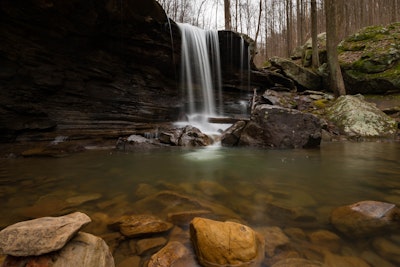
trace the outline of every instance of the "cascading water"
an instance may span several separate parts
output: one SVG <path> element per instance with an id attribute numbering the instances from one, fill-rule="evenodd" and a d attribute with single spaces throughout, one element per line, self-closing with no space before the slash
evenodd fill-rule
<path id="1" fill-rule="evenodd" d="M 189 124 L 199 128 L 202 132 L 210 134 L 217 134 L 220 129 L 226 128 L 230 125 L 212 124 L 208 122 L 208 117 L 216 117 L 222 115 L 222 102 L 221 69 L 218 31 L 204 30 L 188 24 L 178 24 L 181 32 L 182 44 L 181 77 L 181 82 L 184 94 L 186 95 L 188 106 L 185 110 L 188 122 L 183 122 L 178 124 Z M 216 96 L 216 92 L 218 92 L 219 109 L 217 113 Z"/>

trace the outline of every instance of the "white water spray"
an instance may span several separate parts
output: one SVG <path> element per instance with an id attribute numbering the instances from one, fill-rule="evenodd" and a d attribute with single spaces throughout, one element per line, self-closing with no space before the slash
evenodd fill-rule
<path id="1" fill-rule="evenodd" d="M 181 83 L 183 91 L 187 98 L 188 107 L 185 111 L 188 119 L 188 123 L 198 128 L 204 133 L 217 134 L 219 129 L 223 130 L 230 125 L 222 125 L 212 124 L 208 122 L 208 117 L 216 117 L 222 115 L 222 85 L 219 40 L 217 31 L 204 30 L 188 24 L 178 24 L 181 31 L 182 41 Z M 219 113 L 216 109 L 216 93 L 217 91 L 219 103 Z M 183 122 L 178 124 L 185 124 Z"/>

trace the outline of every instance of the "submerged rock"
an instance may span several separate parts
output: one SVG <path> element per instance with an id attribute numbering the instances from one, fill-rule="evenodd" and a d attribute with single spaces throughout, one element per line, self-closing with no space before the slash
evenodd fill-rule
<path id="1" fill-rule="evenodd" d="M 223 266 L 233 266 L 237 267 L 246 266 L 258 266 L 264 260 L 264 243 L 256 232 L 247 226 L 233 222 L 222 222 L 201 218 L 194 218 L 191 223 L 190 228 L 191 238 L 199 261 L 201 265 L 206 267 Z"/>
<path id="2" fill-rule="evenodd" d="M 394 138 L 397 132 L 397 122 L 377 108 L 375 104 L 365 101 L 362 96 L 355 96 L 347 95 L 339 97 L 333 105 L 327 109 L 327 118 L 331 121 L 340 129 L 341 133 L 351 137 L 368 137 L 375 138 L 377 137 Z"/>
<path id="3" fill-rule="evenodd" d="M 350 237 L 364 237 L 395 230 L 399 231 L 400 213 L 400 209 L 394 204 L 384 202 L 372 201 L 362 201 L 351 205 L 339 207 L 333 210 L 330 217 L 330 220 L 334 227 L 342 233 Z"/>
<path id="4" fill-rule="evenodd" d="M 119 230 L 124 236 L 130 237 L 134 237 L 159 233 L 162 233 L 170 230 L 173 226 L 171 223 L 164 221 L 159 218 L 155 216 L 151 215 L 141 214 L 143 215 L 139 215 L 123 216 L 111 224 L 110 225 L 111 228 Z"/>
<path id="5" fill-rule="evenodd" d="M 90 222 L 92 220 L 86 215 L 80 212 L 76 212 L 71 214 L 59 217 L 45 217 L 17 223 L 6 228 L 0 232 L 0 253 L 15 256 L 25 256 L 40 255 L 61 249 L 79 230 L 83 226 Z"/>
<path id="6" fill-rule="evenodd" d="M 164 266 L 176 267 L 197 266 L 197 265 L 194 259 L 194 255 L 184 245 L 177 241 L 170 242 L 163 248 L 152 256 L 147 266 L 150 267 L 166 267 Z"/>

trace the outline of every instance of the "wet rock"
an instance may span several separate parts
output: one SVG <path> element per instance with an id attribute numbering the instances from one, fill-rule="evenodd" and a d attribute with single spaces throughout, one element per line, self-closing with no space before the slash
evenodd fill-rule
<path id="1" fill-rule="evenodd" d="M 316 245 L 324 249 L 327 249 L 332 252 L 339 252 L 340 249 L 342 244 L 340 237 L 334 233 L 330 231 L 324 230 L 318 230 L 314 232 L 312 232 L 309 236 L 309 238 L 312 244 Z"/>
<path id="2" fill-rule="evenodd" d="M 147 254 L 145 253 L 150 253 L 151 251 L 155 251 L 159 249 L 164 246 L 167 242 L 167 239 L 166 239 L 162 237 L 154 237 L 156 238 L 151 238 L 143 239 L 139 240 L 136 244 L 136 250 L 138 255 Z"/>
<path id="3" fill-rule="evenodd" d="M 381 257 L 375 253 L 371 251 L 365 251 L 361 254 L 361 258 L 371 265 L 371 266 L 388 267 L 395 267 L 395 265 L 389 262 Z"/>
<path id="4" fill-rule="evenodd" d="M 377 237 L 373 242 L 373 246 L 378 254 L 384 258 L 393 262 L 399 265 L 400 265 L 400 243 L 396 243 L 390 240 L 381 237 Z"/>
<path id="5" fill-rule="evenodd" d="M 230 191 L 220 184 L 214 181 L 201 180 L 197 185 L 203 194 L 210 196 L 215 196 L 228 194 L 227 193 Z"/>
<path id="6" fill-rule="evenodd" d="M 26 256 L 39 255 L 58 250 L 64 246 L 79 230 L 82 227 L 92 220 L 86 215 L 80 212 L 76 212 L 71 214 L 59 217 L 45 217 L 17 223 L 6 228 L 0 232 L 0 248 L 1 254 L 6 254 L 14 256 Z"/>
<path id="7" fill-rule="evenodd" d="M 98 267 L 114 267 L 114 260 L 106 243 L 100 238 L 87 233 L 80 232 L 58 252 L 34 257 L 14 257 L 10 256 L 6 258 L 3 266 L 11 267 L 26 266 L 44 266 L 42 267 L 50 266 L 54 267 L 73 266 Z"/>
<path id="8" fill-rule="evenodd" d="M 265 249 L 266 253 L 269 257 L 273 257 L 275 254 L 275 248 L 283 246 L 289 244 L 289 239 L 282 230 L 278 227 L 263 227 L 256 230 L 265 237 Z"/>
<path id="9" fill-rule="evenodd" d="M 300 258 L 290 258 L 279 261 L 271 266 L 272 267 L 315 267 L 320 267 L 324 266 L 323 263 L 315 261 L 308 260 Z"/>
<path id="10" fill-rule="evenodd" d="M 212 144 L 212 138 L 205 134 L 201 132 L 198 128 L 188 125 L 183 128 L 173 129 L 166 131 L 161 132 L 159 138 L 160 142 L 167 144 L 176 146 L 191 147 L 206 146 Z"/>
<path id="11" fill-rule="evenodd" d="M 121 217 L 109 225 L 113 229 L 118 229 L 123 235 L 131 238 L 134 237 L 159 233 L 162 233 L 170 230 L 174 226 L 170 223 L 162 220 L 156 216 L 143 214 L 144 215 L 129 215 L 131 216 L 126 215 Z"/>
<path id="12" fill-rule="evenodd" d="M 100 199 L 102 196 L 101 194 L 97 193 L 91 193 L 93 194 L 88 194 L 71 197 L 66 199 L 66 202 L 69 204 L 73 206 L 78 206 L 91 201 Z"/>
<path id="13" fill-rule="evenodd" d="M 117 267 L 140 267 L 141 258 L 138 256 L 132 256 L 127 258 L 118 264 Z"/>
<path id="14" fill-rule="evenodd" d="M 398 230 L 398 226 L 400 218 L 400 209 L 393 204 L 389 203 L 373 201 L 362 201 L 351 205 L 338 207 L 331 212 L 330 220 L 334 227 L 342 233 L 350 237 L 360 237 L 369 236 L 393 230 Z"/>
<path id="15" fill-rule="evenodd" d="M 302 89 L 317 90 L 322 90 L 322 80 L 320 76 L 312 71 L 301 66 L 290 60 L 276 57 L 270 59 L 271 64 L 282 71 L 284 75 L 295 81 Z"/>
<path id="16" fill-rule="evenodd" d="M 160 132 L 159 137 L 160 142 L 163 143 L 171 145 L 178 146 L 179 144 L 179 140 L 183 132 L 183 129 L 177 128 L 179 129 L 172 129 L 168 131 L 164 131 Z"/>
<path id="17" fill-rule="evenodd" d="M 206 146 L 212 144 L 212 139 L 207 135 L 203 133 L 198 129 L 196 127 L 190 126 L 186 126 L 183 130 L 181 137 L 180 135 L 179 144 L 180 146 L 189 147 Z"/>
<path id="18" fill-rule="evenodd" d="M 194 218 L 191 223 L 190 228 L 191 238 L 194 247 L 196 251 L 197 257 L 201 265 L 206 267 L 217 266 L 258 266 L 264 258 L 264 246 L 263 242 L 255 231 L 244 225 L 233 222 L 222 222 L 201 218 Z"/>
<path id="19" fill-rule="evenodd" d="M 150 267 L 166 267 L 164 266 L 176 267 L 197 266 L 194 259 L 193 254 L 183 245 L 180 242 L 174 241 L 168 243 L 165 247 L 151 257 L 149 262 L 147 266 Z"/>
<path id="20" fill-rule="evenodd" d="M 139 149 L 149 149 L 154 148 L 159 146 L 160 145 L 153 140 L 151 140 L 139 135 L 132 135 L 126 138 L 122 138 L 122 137 L 117 140 L 116 148 L 119 150 L 126 151 L 133 151 Z"/>
<path id="21" fill-rule="evenodd" d="M 172 222 L 174 225 L 185 226 L 189 225 L 190 222 L 193 218 L 198 217 L 206 217 L 212 215 L 211 211 L 207 210 L 190 210 L 188 211 L 176 212 L 168 214 L 168 220 Z"/>
<path id="22" fill-rule="evenodd" d="M 226 130 L 224 132 L 221 137 L 221 142 L 222 146 L 230 147 L 235 146 L 237 146 L 240 139 L 241 134 L 246 124 L 246 122 L 244 121 L 239 121 L 233 124 L 233 125 Z"/>
<path id="23" fill-rule="evenodd" d="M 395 138 L 398 129 L 396 121 L 378 109 L 375 105 L 364 100 L 363 96 L 355 96 L 347 95 L 339 97 L 331 107 L 327 109 L 327 118 L 331 121 L 340 129 L 341 133 L 351 137 L 369 137 L 374 138 L 378 137 Z"/>
<path id="24" fill-rule="evenodd" d="M 370 267 L 370 265 L 360 258 L 351 256 L 342 256 L 334 254 L 327 252 L 329 253 L 325 253 L 324 263 L 323 267 L 335 267 L 339 266 L 354 267 Z"/>
<path id="25" fill-rule="evenodd" d="M 320 120 L 315 116 L 311 114 L 301 112 L 296 110 L 267 105 L 258 105 L 253 112 L 251 119 L 244 128 L 239 141 L 239 146 L 246 146 L 266 148 L 308 148 L 319 147 L 321 140 L 321 132 L 322 128 Z"/>

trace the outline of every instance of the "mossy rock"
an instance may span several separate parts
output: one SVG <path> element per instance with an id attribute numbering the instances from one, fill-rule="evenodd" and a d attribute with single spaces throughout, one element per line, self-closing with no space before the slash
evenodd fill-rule
<path id="1" fill-rule="evenodd" d="M 339 61 L 343 71 L 347 92 L 353 94 L 360 93 L 367 94 L 400 92 L 400 23 L 396 23 L 386 26 L 372 26 L 364 28 L 357 33 L 343 40 L 338 47 L 339 55 Z"/>
<path id="2" fill-rule="evenodd" d="M 382 138 L 394 138 L 397 133 L 397 122 L 377 108 L 375 104 L 370 103 L 364 100 L 364 97 L 360 95 L 354 96 L 347 95 L 339 97 L 332 106 L 327 109 L 327 118 L 339 128 L 342 134 L 351 137 Z"/>

